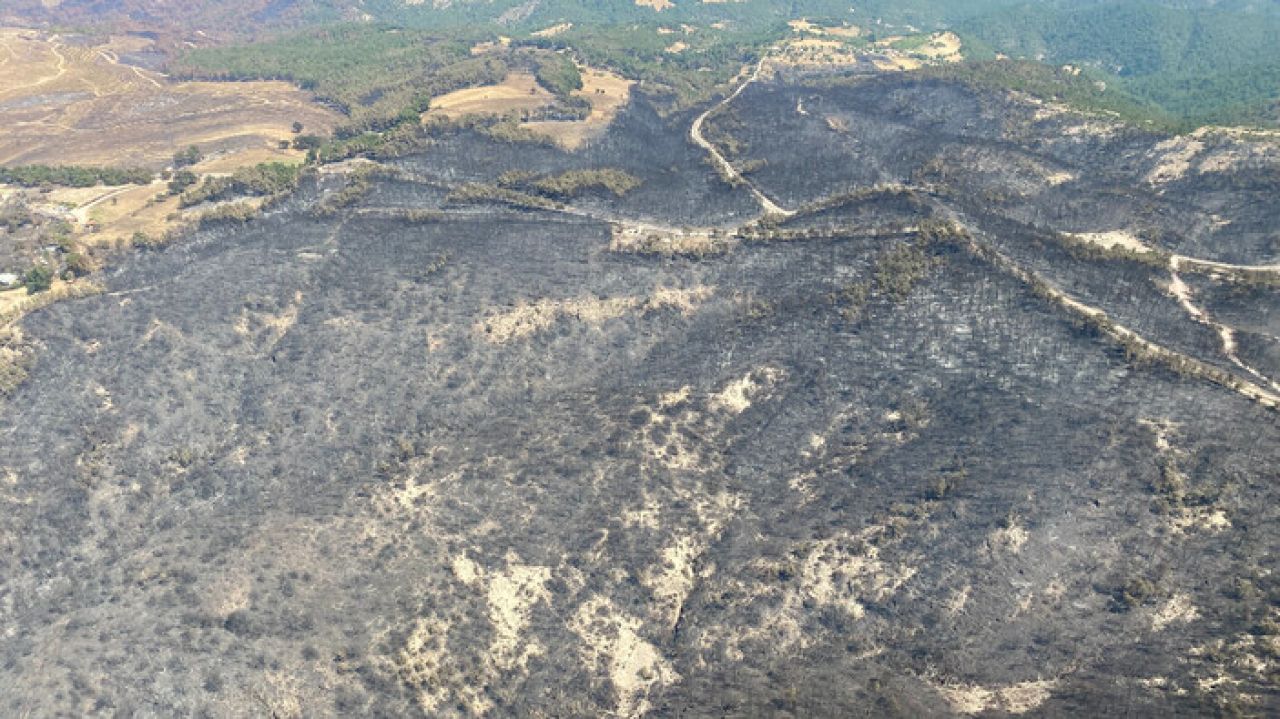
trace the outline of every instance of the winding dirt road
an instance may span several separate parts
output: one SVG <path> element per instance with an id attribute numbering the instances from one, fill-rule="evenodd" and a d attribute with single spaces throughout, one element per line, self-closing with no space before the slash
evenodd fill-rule
<path id="1" fill-rule="evenodd" d="M 1253 266 L 1233 265 L 1175 255 L 1170 258 L 1170 292 L 1193 320 L 1214 330 L 1220 337 L 1222 354 L 1235 365 L 1248 373 L 1275 392 L 1280 392 L 1280 384 L 1268 377 L 1260 371 L 1242 361 L 1239 357 L 1234 328 L 1213 319 L 1207 311 L 1195 304 L 1193 292 L 1177 272 L 1185 264 L 1193 264 L 1211 268 L 1256 271 L 1273 271 L 1280 266 Z"/>
<path id="2" fill-rule="evenodd" d="M 710 154 L 714 162 L 726 178 L 747 188 L 757 202 L 762 208 L 766 215 L 789 217 L 794 215 L 795 211 L 782 208 L 767 196 L 753 183 L 742 175 L 713 144 L 705 139 L 701 130 L 705 121 L 711 114 L 726 106 L 741 94 L 748 86 L 757 81 L 768 55 L 759 60 L 744 82 L 718 103 L 712 106 L 695 118 L 690 129 L 690 138 L 700 147 Z"/>

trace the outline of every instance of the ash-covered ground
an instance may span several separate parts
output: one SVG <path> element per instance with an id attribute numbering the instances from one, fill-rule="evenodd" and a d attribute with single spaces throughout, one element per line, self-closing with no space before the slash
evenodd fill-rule
<path id="1" fill-rule="evenodd" d="M 1265 266 L 1277 264 L 1280 155 L 1273 146 L 1221 133 L 1173 139 L 958 85 L 895 76 L 843 81 L 782 80 L 755 84 L 707 119 L 708 134 L 755 188 L 797 214 L 751 225 L 760 210 L 747 187 L 726 185 L 687 134 L 692 116 L 658 117 L 640 97 L 603 138 L 576 155 L 459 132 L 402 161 L 354 204 L 329 214 L 311 209 L 342 182 L 326 175 L 259 221 L 210 225 L 108 272 L 106 293 L 41 309 L 23 322 L 37 361 L 0 416 L 0 714 L 12 716 L 994 716 L 1271 714 L 1280 711 L 1280 579 L 1275 574 L 1280 426 L 1271 398 L 1280 393 L 1280 290 Z M 619 167 L 643 182 L 629 194 L 578 197 L 561 212 L 447 198 L 451 187 L 525 169 L 543 172 Z M 663 226 L 674 252 L 618 244 L 627 223 Z M 701 228 L 715 228 L 723 242 L 679 250 Z"/>

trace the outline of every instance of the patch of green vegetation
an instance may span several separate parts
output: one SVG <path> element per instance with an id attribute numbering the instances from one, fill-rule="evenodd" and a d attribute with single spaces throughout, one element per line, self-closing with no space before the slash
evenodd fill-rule
<path id="1" fill-rule="evenodd" d="M 197 183 L 199 178 L 196 174 L 188 170 L 179 170 L 170 177 L 168 184 L 168 190 L 170 194 L 178 195 Z"/>
<path id="2" fill-rule="evenodd" d="M 581 74 L 577 66 L 570 57 L 564 54 L 555 54 L 538 59 L 536 67 L 535 76 L 539 84 L 552 93 L 562 97 L 569 96 L 573 91 L 582 89 L 583 85 Z"/>
<path id="3" fill-rule="evenodd" d="M 920 243 L 900 244 L 881 256 L 878 261 L 874 273 L 875 289 L 893 302 L 900 302 L 906 299 L 919 282 L 923 279 L 935 262 L 924 250 Z"/>
<path id="4" fill-rule="evenodd" d="M 871 271 L 871 279 L 845 284 L 833 297 L 835 304 L 840 305 L 842 314 L 848 320 L 853 321 L 859 318 L 869 301 L 874 297 L 880 297 L 894 304 L 904 302 L 940 260 L 932 253 L 936 246 L 950 242 L 963 236 L 962 230 L 944 222 L 925 220 L 921 224 L 917 237 L 910 242 L 897 244 L 879 255 Z"/>
<path id="5" fill-rule="evenodd" d="M 469 183 L 453 189 L 446 197 L 446 203 L 453 204 L 466 204 L 490 202 L 528 209 L 556 209 L 559 205 L 549 199 L 510 189 L 481 183 Z"/>
<path id="6" fill-rule="evenodd" d="M 1170 266 L 1171 254 L 1162 250 L 1142 251 L 1120 246 L 1106 247 L 1062 233 L 1055 233 L 1054 239 L 1066 248 L 1073 258 L 1089 261 L 1116 261 L 1131 262 L 1159 270 L 1165 270 Z"/>
<path id="7" fill-rule="evenodd" d="M 611 69 L 628 78 L 640 82 L 665 110 L 674 110 L 691 106 L 714 95 L 717 89 L 735 76 L 745 64 L 756 61 L 767 45 L 786 34 L 786 26 L 780 22 L 767 27 L 750 30 L 705 31 L 679 35 L 659 34 L 658 28 L 670 24 L 666 19 L 618 25 L 576 25 L 567 31 L 548 37 L 527 37 L 516 44 L 555 50 L 572 50 L 586 65 Z M 679 53 L 666 51 L 677 38 L 687 46 Z"/>
<path id="8" fill-rule="evenodd" d="M 284 80 L 309 90 L 351 117 L 353 126 L 346 132 L 353 137 L 368 129 L 379 129 L 395 123 L 402 113 L 418 114 L 426 109 L 430 97 L 464 87 L 501 81 L 508 69 L 500 57 L 473 57 L 468 50 L 476 41 L 490 37 L 488 32 L 459 30 L 445 36 L 427 31 L 382 27 L 343 25 L 294 33 L 267 42 L 193 50 L 171 63 L 170 70 L 176 77 L 218 80 Z"/>
<path id="9" fill-rule="evenodd" d="M 1105 0 L 1083 3 L 1072 0 L 973 0 L 961 3 L 942 0 L 860 0 L 857 13 L 885 22 L 872 30 L 880 34 L 895 32 L 907 25 L 933 29 L 950 28 L 962 37 L 966 59 L 979 61 L 994 60 L 997 53 L 1054 67 L 1071 64 L 1080 70 L 1083 82 L 1104 82 L 1111 97 L 1103 101 L 1070 91 L 1060 99 L 1069 104 L 1081 103 L 1084 109 L 1116 109 L 1126 121 L 1155 120 L 1170 128 L 1184 130 L 1205 124 L 1241 124 L 1276 125 L 1280 120 L 1280 56 L 1274 49 L 1280 41 L 1280 13 L 1269 3 L 1195 1 Z M 997 71 L 988 84 L 1013 78 L 1023 90 L 1054 97 L 1058 89 Z M 1146 108 L 1137 115 L 1115 105 Z M 994 69 L 984 66 L 979 73 Z"/>
<path id="10" fill-rule="evenodd" d="M 35 216 L 31 211 L 24 197 L 19 194 L 10 197 L 0 202 L 0 226 L 11 232 L 27 225 L 35 224 Z"/>
<path id="11" fill-rule="evenodd" d="M 54 273 L 52 269 L 43 265 L 37 265 L 30 268 L 25 274 L 23 278 L 24 286 L 26 287 L 28 294 L 36 294 L 51 289 Z"/>
<path id="12" fill-rule="evenodd" d="M 931 39 L 931 34 L 913 34 L 898 39 L 890 43 L 890 47 L 897 50 L 908 52 L 918 51 L 928 45 Z"/>
<path id="13" fill-rule="evenodd" d="M 207 211 L 201 214 L 198 221 L 201 225 L 219 222 L 245 223 L 262 216 L 262 210 L 250 201 L 241 201 L 223 205 Z"/>
<path id="14" fill-rule="evenodd" d="M 179 207 L 189 207 L 206 202 L 223 200 L 237 196 L 278 196 L 291 191 L 297 187 L 300 175 L 300 165 L 274 162 L 239 168 L 229 177 L 207 177 L 203 183 L 184 192 L 179 201 Z"/>
<path id="15" fill-rule="evenodd" d="M 1138 576 L 1131 576 L 1122 585 L 1115 588 L 1112 593 L 1113 597 L 1112 610 L 1119 612 L 1126 612 L 1148 603 L 1154 601 L 1160 590 L 1157 584 L 1146 577 Z"/>
<path id="16" fill-rule="evenodd" d="M 521 187 L 533 190 L 540 194 L 564 199 L 574 197 L 592 190 L 605 190 L 620 198 L 640 185 L 641 180 L 626 172 L 615 168 L 598 169 L 574 170 L 550 176 L 514 179 L 509 175 L 499 179 L 501 183 L 509 187 Z"/>
<path id="17" fill-rule="evenodd" d="M 1071 64 L 1081 67 L 1086 78 L 1107 83 L 1110 91 L 1130 96 L 1136 103 L 1148 103 L 1184 129 L 1204 124 L 1275 123 L 1279 120 L 1276 104 L 1280 99 L 1280 55 L 1273 50 L 1280 41 L 1280 17 L 1261 12 L 1224 10 L 1217 8 L 1175 8 L 1152 2 L 1121 2 L 1113 1 L 1088 4 L 1055 4 L 1050 7 L 1023 5 L 970 19 L 959 26 L 965 35 L 1015 58 L 1035 58 L 1051 65 Z"/>
<path id="18" fill-rule="evenodd" d="M 1115 90 L 1083 74 L 1077 75 L 1070 71 L 1030 61 L 1014 60 L 990 60 L 928 66 L 918 71 L 922 76 L 963 83 L 972 87 L 990 89 L 1013 90 L 1048 99 L 1088 112 L 1107 113 L 1122 121 L 1159 130 L 1176 130 L 1180 123 L 1156 106 Z"/>
<path id="19" fill-rule="evenodd" d="M 26 187 L 59 186 L 82 188 L 103 185 L 149 184 L 155 175 L 151 170 L 137 168 L 30 165 L 24 166 L 0 167 L 0 182 Z"/>
<path id="20" fill-rule="evenodd" d="M 172 163 L 175 168 L 179 168 L 193 165 L 200 162 L 204 156 L 197 146 L 193 145 L 174 154 Z"/>
<path id="21" fill-rule="evenodd" d="M 35 360 L 35 354 L 30 344 L 24 341 L 21 331 L 11 325 L 0 326 L 0 397 L 7 397 L 25 381 Z"/>

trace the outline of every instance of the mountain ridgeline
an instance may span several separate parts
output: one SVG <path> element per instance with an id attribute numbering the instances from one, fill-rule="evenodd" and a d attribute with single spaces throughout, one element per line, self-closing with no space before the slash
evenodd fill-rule
<path id="1" fill-rule="evenodd" d="M 242 6 L 254 21 L 245 25 L 282 32 L 339 19 L 420 31 L 453 41 L 502 34 L 571 50 L 635 77 L 660 78 L 685 71 L 724 73 L 786 33 L 786 20 L 797 17 L 862 26 L 870 39 L 948 27 L 964 38 L 967 58 L 979 60 L 1002 56 L 1073 68 L 1110 95 L 1143 110 L 1143 118 L 1166 127 L 1189 129 L 1202 124 L 1274 125 L 1280 121 L 1280 15 L 1274 3 L 1159 2 L 1152 0 L 1098 0 L 1090 2 L 983 0 L 956 3 L 930 0 L 843 2 L 808 0 L 798 3 L 756 0 L 734 3 L 681 2 L 661 10 L 628 2 L 588 3 L 569 0 L 460 2 L 439 7 L 385 0 L 362 3 L 358 8 L 298 1 L 262 10 Z M 296 68 L 284 77 L 307 77 L 319 71 L 340 74 L 361 58 L 372 63 L 367 73 L 399 76 L 396 43 L 407 44 L 408 38 L 369 40 L 350 28 L 318 37 L 311 31 L 261 45 L 186 54 L 175 67 L 203 77 L 279 76 L 268 67 Z M 697 28 L 683 53 L 663 53 L 670 41 L 655 44 L 653 29 L 683 25 Z M 70 3 L 46 12 L 74 19 L 90 9 Z M 201 28 L 201 12 L 172 20 L 187 28 Z M 563 23 L 565 32 L 539 39 L 529 33 Z M 319 42 L 326 52 L 298 53 Z M 300 61 L 312 69 L 297 73 Z"/>

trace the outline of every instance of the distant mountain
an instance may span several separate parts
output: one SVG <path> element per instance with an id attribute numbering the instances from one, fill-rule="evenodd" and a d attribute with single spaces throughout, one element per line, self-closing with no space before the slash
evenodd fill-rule
<path id="1" fill-rule="evenodd" d="M 55 3 L 46 3 L 39 0 L 12 0 L 0 13 L 0 20 L 9 23 L 64 25 L 95 28 L 198 31 L 216 35 L 252 35 L 262 31 L 316 24 L 360 19 L 357 0 L 188 0 L 179 3 L 166 0 L 67 0 Z"/>
<path id="2" fill-rule="evenodd" d="M 1193 123 L 1219 121 L 1226 116 L 1248 115 L 1254 120 L 1276 121 L 1275 103 L 1280 96 L 1280 17 L 1273 12 L 1277 4 L 1185 2 L 1182 10 L 1173 3 L 1137 2 L 1105 2 L 1055 7 L 1024 5 L 965 20 L 957 28 L 1004 54 L 1058 64 L 1082 65 L 1101 79 L 1155 105 L 1171 115 Z"/>
<path id="3" fill-rule="evenodd" d="M 414 0 L 191 0 L 179 3 L 168 0 L 10 0 L 0 12 L 0 21 L 48 24 L 142 26 L 245 36 L 282 29 L 344 21 L 372 21 L 423 27 L 460 22 L 488 22 L 509 26 L 563 21 L 598 24 L 651 20 L 704 21 L 726 20 L 742 26 L 761 26 L 796 17 L 840 18 L 851 22 L 909 24 L 925 28 L 992 21 L 999 27 L 1058 24 L 1065 16 L 1080 13 L 1147 12 L 1147 7 L 1160 9 L 1173 16 L 1182 9 L 1251 18 L 1280 15 L 1280 3 L 1255 0 L 1168 0 L 1140 3 L 1106 0 L 969 0 L 951 3 L 940 0 L 802 0 L 787 3 L 779 0 L 636 2 L 632 0 Z"/>

